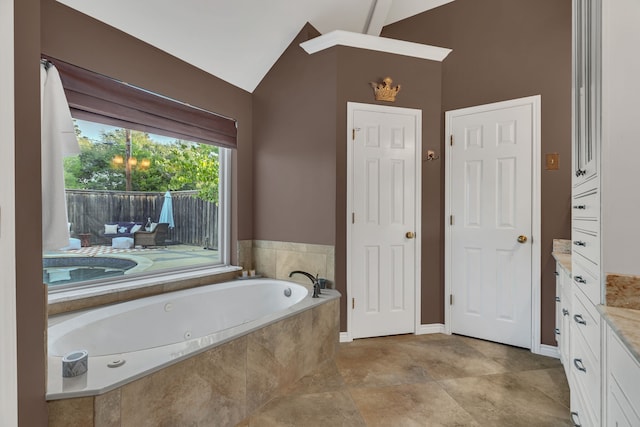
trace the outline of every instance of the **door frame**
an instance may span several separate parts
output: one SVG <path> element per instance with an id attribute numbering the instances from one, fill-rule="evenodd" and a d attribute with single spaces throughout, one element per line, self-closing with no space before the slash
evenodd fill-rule
<path id="1" fill-rule="evenodd" d="M 499 108 L 509 108 L 526 105 L 532 105 L 532 150 L 531 154 L 532 170 L 532 215 L 531 290 L 531 352 L 541 355 L 541 299 L 541 157 L 541 95 L 527 97 L 453 110 L 445 112 L 445 210 L 444 214 L 445 242 L 445 302 L 445 332 L 451 335 L 451 307 L 449 299 L 452 289 L 451 279 L 452 273 L 452 229 L 448 219 L 451 214 L 451 188 L 453 179 L 451 163 L 452 147 L 449 142 L 452 134 L 453 119 L 460 116 L 490 111 Z"/>
<path id="2" fill-rule="evenodd" d="M 353 183 L 352 179 L 353 169 L 353 115 L 355 110 L 364 110 L 374 112 L 398 113 L 414 116 L 416 125 L 415 168 L 416 173 L 415 192 L 415 214 L 416 222 L 415 231 L 416 235 L 415 241 L 415 257 L 414 280 L 415 285 L 414 296 L 414 334 L 420 330 L 421 319 L 421 238 L 422 164 L 422 110 L 409 108 L 351 102 L 347 102 L 347 124 L 346 128 L 347 156 L 347 200 L 345 213 L 347 229 L 346 239 L 347 243 L 346 270 L 347 281 L 346 285 L 347 301 L 347 333 L 341 333 L 340 342 L 347 342 L 352 341 L 352 318 L 353 312 L 349 302 L 353 297 L 351 276 L 353 272 L 351 267 L 352 263 L 352 230 L 351 215 L 353 211 Z"/>
<path id="3" fill-rule="evenodd" d="M 0 394 L 0 412 L 8 426 L 18 426 L 18 364 L 16 282 L 16 242 L 15 221 L 16 217 L 15 184 L 15 148 L 16 144 L 15 131 L 16 126 L 15 97 L 15 49 L 16 41 L 14 35 L 15 6 L 13 1 L 3 1 L 0 7 L 0 85 L 0 119 L 4 125 L 0 127 L 0 157 L 6 161 L 0 172 L 0 182 L 4 183 L 0 196 L 0 256 L 2 260 L 3 279 L 0 283 L 0 344 L 4 352 L 0 358 Z M 34 61 L 32 65 L 36 67 L 38 63 Z M 27 370 L 23 366 L 21 371 Z"/>

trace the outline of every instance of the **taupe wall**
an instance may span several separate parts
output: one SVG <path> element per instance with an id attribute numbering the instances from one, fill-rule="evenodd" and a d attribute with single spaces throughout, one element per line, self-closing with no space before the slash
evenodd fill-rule
<path id="1" fill-rule="evenodd" d="M 266 240 L 333 245 L 335 225 L 335 137 L 336 73 L 335 54 L 327 53 L 310 56 L 298 45 L 302 42 L 318 36 L 317 30 L 307 23 L 253 93 L 255 198 L 254 235 L 255 240 Z"/>
<path id="2" fill-rule="evenodd" d="M 423 113 L 423 149 L 439 147 L 440 127 L 441 64 L 409 57 L 338 46 L 309 56 L 298 44 L 318 33 L 308 24 L 281 57 L 254 92 L 255 214 L 254 227 L 256 239 L 335 245 L 335 281 L 337 289 L 346 295 L 346 141 L 347 101 L 422 109 Z M 422 280 L 423 321 L 441 316 L 442 308 L 440 254 L 439 242 L 441 231 L 441 213 L 432 202 L 433 180 L 441 175 L 439 161 L 423 165 L 423 216 L 422 220 L 423 276 Z M 403 87 L 395 104 L 375 102 L 370 82 L 378 81 L 389 75 Z M 341 300 L 341 330 L 346 330 L 346 297 Z M 439 189 L 435 194 L 439 200 Z"/>
<path id="3" fill-rule="evenodd" d="M 251 94 L 225 82 L 131 36 L 53 0 L 41 0 L 42 15 L 41 26 L 42 53 L 161 94 L 238 120 L 238 149 L 234 157 L 233 182 L 232 218 L 237 219 L 232 225 L 232 241 L 252 238 L 253 228 L 252 196 L 253 190 Z"/>
<path id="4" fill-rule="evenodd" d="M 15 209 L 16 247 L 16 311 L 17 333 L 18 422 L 20 426 L 44 426 L 47 422 L 47 411 L 45 403 L 45 363 L 44 352 L 46 323 L 45 316 L 45 290 L 42 283 L 41 264 L 41 246 L 40 151 L 40 130 L 39 61 L 40 55 L 39 0 L 15 0 L 14 4 L 15 80 Z M 8 126 L 13 124 L 3 123 Z"/>
<path id="5" fill-rule="evenodd" d="M 457 0 L 446 5 L 387 27 L 383 31 L 383 36 L 450 48 L 454 51 L 445 61 L 443 67 L 442 112 L 459 108 L 538 94 L 542 94 L 542 153 L 560 152 L 560 171 L 542 171 L 542 343 L 554 345 L 554 325 L 555 265 L 551 256 L 552 238 L 570 238 L 571 128 L 570 88 L 571 82 L 571 0 Z M 442 190 L 444 180 L 442 176 L 435 178 L 432 187 Z M 442 249 L 443 245 L 441 236 L 438 244 Z"/>

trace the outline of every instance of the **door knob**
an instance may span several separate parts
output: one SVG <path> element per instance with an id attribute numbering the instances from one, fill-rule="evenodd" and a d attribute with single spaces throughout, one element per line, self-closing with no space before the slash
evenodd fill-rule
<path id="1" fill-rule="evenodd" d="M 517 241 L 522 244 L 523 242 L 524 244 L 527 240 L 527 237 L 524 235 L 520 235 L 519 237 L 518 235 Z"/>
<path id="2" fill-rule="evenodd" d="M 408 233 L 407 231 L 405 235 L 407 239 L 411 239 L 415 238 L 415 233 L 410 231 Z"/>

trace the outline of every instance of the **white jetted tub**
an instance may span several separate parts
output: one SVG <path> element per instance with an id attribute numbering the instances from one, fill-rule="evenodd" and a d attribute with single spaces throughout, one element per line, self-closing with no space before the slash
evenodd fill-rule
<path id="1" fill-rule="evenodd" d="M 248 279 L 199 287 L 130 301 L 77 313 L 54 316 L 50 319 L 48 334 L 48 386 L 47 399 L 52 400 L 101 394 L 192 356 L 314 307 L 328 300 L 339 298 L 338 291 L 324 290 L 321 298 L 312 298 L 307 288 L 292 282 L 268 279 Z M 61 378 L 62 356 L 76 350 L 86 350 L 89 354 L 88 373 L 76 378 Z"/>

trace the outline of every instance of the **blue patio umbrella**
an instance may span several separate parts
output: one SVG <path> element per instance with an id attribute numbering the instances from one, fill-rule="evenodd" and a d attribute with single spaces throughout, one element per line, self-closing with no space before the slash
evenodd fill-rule
<path id="1" fill-rule="evenodd" d="M 172 197 L 169 191 L 167 191 L 164 197 L 165 199 L 161 211 L 158 223 L 168 223 L 170 229 L 175 227 L 173 215 Z"/>

